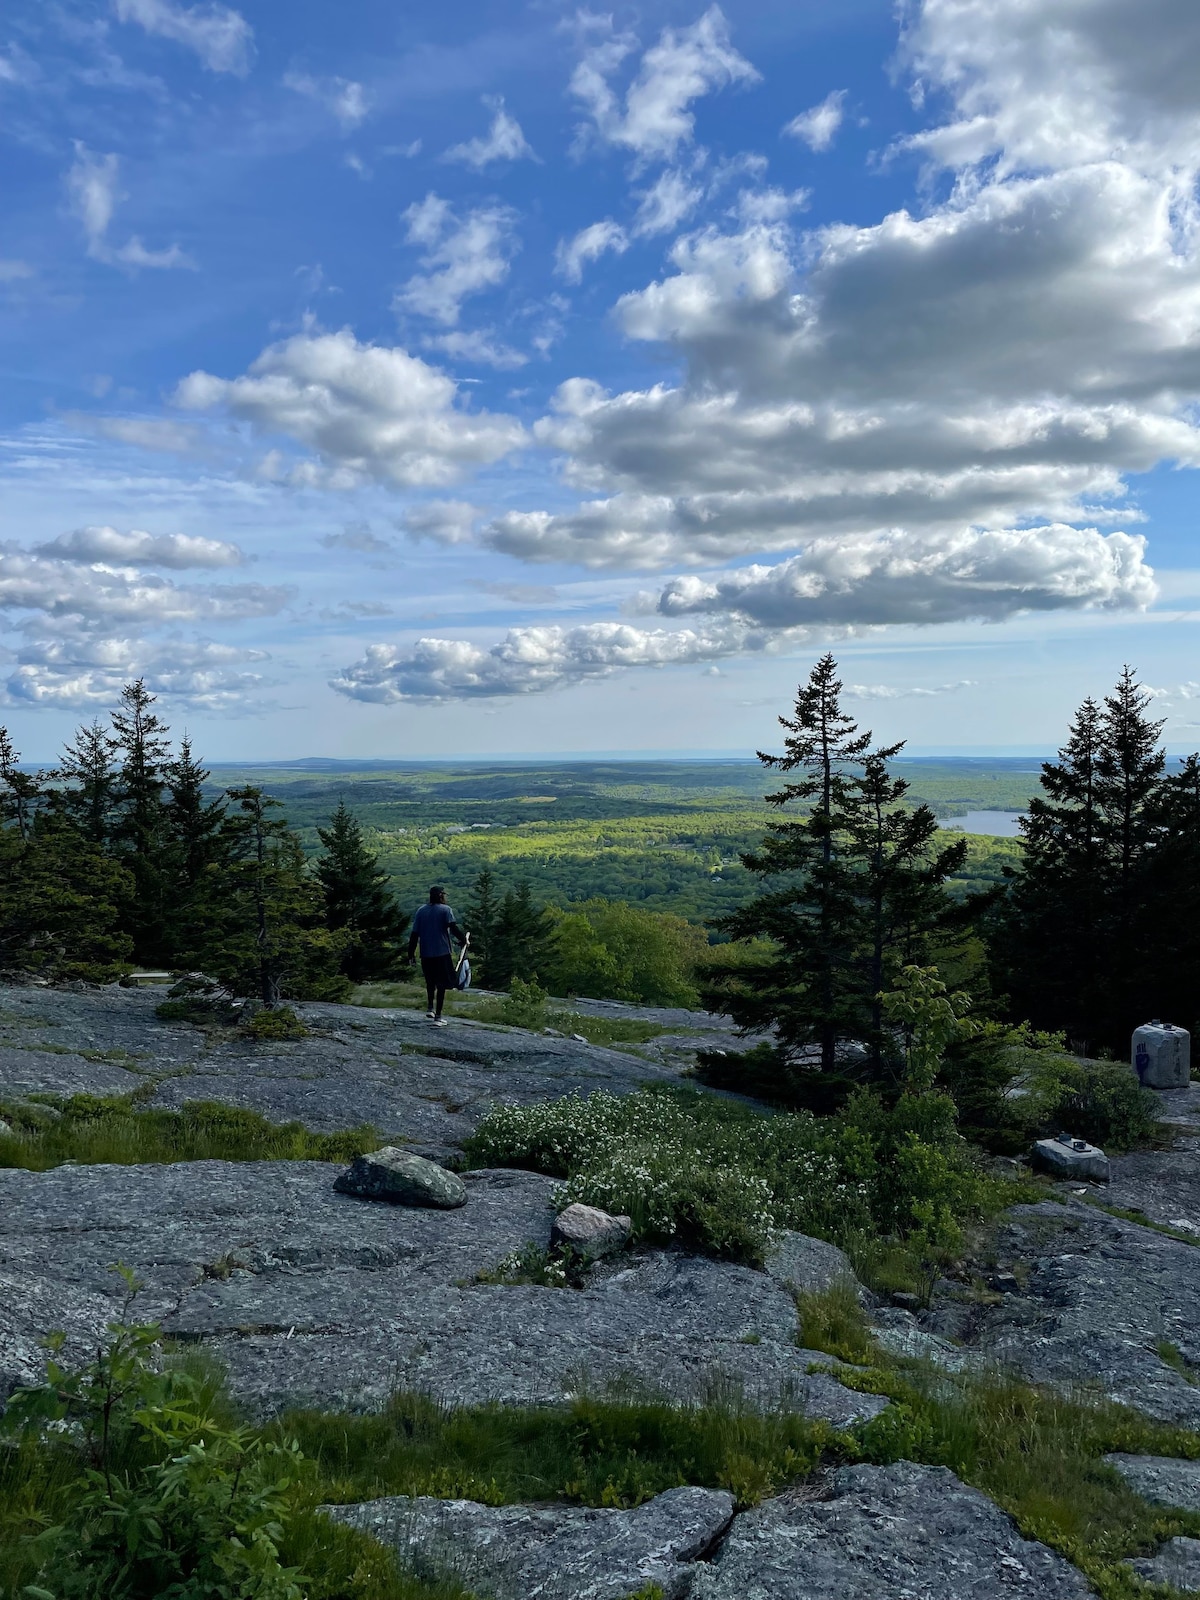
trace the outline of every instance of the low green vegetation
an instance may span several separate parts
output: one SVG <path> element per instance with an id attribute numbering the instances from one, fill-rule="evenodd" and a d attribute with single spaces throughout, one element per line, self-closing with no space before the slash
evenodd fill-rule
<path id="1" fill-rule="evenodd" d="M 0 1105 L 0 1115 L 13 1131 L 0 1135 L 0 1167 L 45 1171 L 69 1161 L 81 1164 L 153 1164 L 212 1159 L 232 1161 L 309 1160 L 346 1163 L 381 1144 L 373 1129 L 365 1127 L 333 1134 L 314 1134 L 298 1123 L 272 1124 L 256 1112 L 205 1101 L 190 1101 L 180 1111 L 142 1108 L 136 1096 L 106 1097 L 83 1094 L 67 1097 L 40 1096 L 36 1099 Z"/>
<path id="2" fill-rule="evenodd" d="M 1157 1592 L 1135 1580 L 1123 1562 L 1173 1536 L 1200 1536 L 1200 1515 L 1147 1505 L 1102 1460 L 1110 1450 L 1200 1458 L 1200 1436 L 1148 1420 L 1112 1403 L 1059 1398 L 990 1374 L 954 1376 L 883 1355 L 872 1343 L 852 1292 L 839 1286 L 801 1300 L 802 1343 L 862 1364 L 832 1368 L 843 1382 L 893 1401 L 880 1416 L 842 1431 L 784 1410 L 760 1414 L 730 1398 L 687 1408 L 646 1397 L 581 1396 L 563 1407 L 447 1407 L 420 1396 L 397 1394 L 379 1414 L 334 1415 L 299 1410 L 260 1430 L 245 1425 L 229 1406 L 214 1368 L 161 1351 L 157 1327 L 115 1323 L 98 1357 L 81 1369 L 68 1371 L 52 1348 L 45 1382 L 16 1393 L 2 1420 L 7 1445 L 0 1453 L 0 1597 L 45 1600 L 298 1600 L 471 1600 L 451 1579 L 435 1584 L 400 1571 L 393 1556 L 367 1538 L 318 1516 L 316 1507 L 397 1494 L 471 1498 L 489 1504 L 550 1501 L 628 1508 L 680 1483 L 726 1488 L 741 1509 L 837 1463 L 911 1461 L 948 1467 L 1011 1513 L 1024 1535 L 1044 1541 L 1078 1564 L 1103 1600 L 1131 1600 Z"/>
<path id="3" fill-rule="evenodd" d="M 728 1258 L 761 1264 L 774 1230 L 788 1228 L 850 1244 L 892 1236 L 910 1251 L 953 1252 L 961 1247 L 963 1225 L 1029 1193 L 1018 1181 L 991 1173 L 956 1131 L 954 1105 L 945 1095 L 905 1096 L 890 1108 L 868 1092 L 859 1092 L 836 1117 L 818 1118 L 806 1112 L 765 1116 L 748 1107 L 693 1091 L 653 1087 L 625 1097 L 602 1092 L 525 1106 L 499 1106 L 485 1116 L 467 1146 L 476 1165 L 529 1167 L 565 1179 L 561 1197 L 631 1216 L 637 1238 L 678 1244 Z"/>

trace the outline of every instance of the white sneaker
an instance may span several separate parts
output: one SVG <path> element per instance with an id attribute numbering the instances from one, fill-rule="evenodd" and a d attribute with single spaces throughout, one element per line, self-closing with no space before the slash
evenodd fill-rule
<path id="1" fill-rule="evenodd" d="M 447 1024 L 446 1019 L 442 1018 L 434 1018 L 434 1026 L 444 1028 Z"/>
<path id="2" fill-rule="evenodd" d="M 427 1020 L 436 1020 L 435 1013 L 433 1010 L 428 1010 L 425 1015 Z"/>

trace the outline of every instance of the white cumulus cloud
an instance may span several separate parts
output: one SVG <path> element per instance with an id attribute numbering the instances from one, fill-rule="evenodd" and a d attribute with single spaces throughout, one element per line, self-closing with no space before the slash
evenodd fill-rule
<path id="1" fill-rule="evenodd" d="M 74 562 L 91 563 L 99 562 L 156 566 L 179 569 L 196 568 L 220 568 L 244 564 L 245 556 L 235 544 L 198 536 L 175 534 L 156 535 L 140 530 L 121 531 L 109 526 L 89 526 L 74 530 L 36 547 L 34 553 L 40 556 Z"/>
<path id="2" fill-rule="evenodd" d="M 199 370 L 181 382 L 174 397 L 178 406 L 194 410 L 223 409 L 264 435 L 288 437 L 316 455 L 337 484 L 372 479 L 402 486 L 435 486 L 451 482 L 471 469 L 496 461 L 523 443 L 524 431 L 514 417 L 467 410 L 454 380 L 403 349 L 359 343 L 349 329 L 334 333 L 303 333 L 266 348 L 244 375 L 228 381 Z"/>
<path id="3" fill-rule="evenodd" d="M 605 219 L 583 228 L 570 239 L 560 241 L 556 251 L 556 271 L 570 283 L 581 283 L 585 266 L 597 260 L 606 253 L 622 254 L 629 248 L 629 241 L 624 229 L 612 219 Z"/>
<path id="4" fill-rule="evenodd" d="M 760 74 L 732 45 L 724 13 L 714 4 L 691 27 L 664 29 L 658 42 L 645 51 L 636 74 L 622 98 L 609 81 L 636 45 L 631 36 L 614 33 L 610 19 L 590 19 L 601 26 L 572 75 L 571 90 L 589 114 L 590 126 L 603 141 L 632 151 L 640 160 L 669 160 L 694 137 L 693 101 L 730 84 L 756 82 Z"/>
<path id="5" fill-rule="evenodd" d="M 518 122 L 505 110 L 503 98 L 487 102 L 494 106 L 493 119 L 486 135 L 474 137 L 451 147 L 444 152 L 442 160 L 464 164 L 479 172 L 494 162 L 536 158 Z"/>
<path id="6" fill-rule="evenodd" d="M 514 233 L 515 215 L 510 208 L 496 204 L 481 206 L 458 217 L 449 202 L 432 192 L 404 212 L 409 241 L 423 248 L 422 265 L 426 270 L 411 277 L 396 293 L 395 306 L 450 326 L 457 324 L 463 299 L 499 285 L 508 276 L 510 260 L 516 248 Z"/>
<path id="7" fill-rule="evenodd" d="M 828 150 L 832 145 L 844 118 L 845 90 L 834 90 L 823 101 L 796 116 L 783 129 L 784 134 L 798 138 L 816 153 Z"/>
<path id="8" fill-rule="evenodd" d="M 224 645 L 201 639 L 178 639 L 151 644 L 140 638 L 84 636 L 35 641 L 17 653 L 17 664 L 5 682 L 3 699 L 10 704 L 34 707 L 109 710 L 117 703 L 123 685 L 138 677 L 144 678 L 149 691 L 183 708 L 231 713 L 261 708 L 265 676 L 250 665 L 267 660 L 265 652 Z"/>
<path id="9" fill-rule="evenodd" d="M 113 0 L 114 11 L 120 21 L 140 25 L 147 33 L 179 43 L 194 51 L 209 70 L 243 76 L 249 71 L 253 58 L 253 30 L 240 13 L 221 4 L 211 3 L 187 7 L 168 0 Z"/>
<path id="10" fill-rule="evenodd" d="M 645 630 L 621 623 L 601 622 L 568 629 L 556 626 L 511 629 L 500 643 L 485 649 L 463 640 L 424 638 L 409 646 L 369 645 L 363 657 L 331 680 L 331 687 L 348 697 L 372 703 L 391 704 L 403 701 L 436 701 L 489 698 L 545 692 L 628 668 L 702 663 L 779 643 L 772 635 L 740 626 L 727 626 L 700 633 L 689 630 Z"/>

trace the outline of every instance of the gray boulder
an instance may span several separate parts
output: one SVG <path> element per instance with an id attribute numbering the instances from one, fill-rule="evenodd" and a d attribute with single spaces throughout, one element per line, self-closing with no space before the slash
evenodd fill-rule
<path id="1" fill-rule="evenodd" d="M 827 1241 L 794 1232 L 785 1232 L 776 1239 L 765 1260 L 765 1269 L 770 1276 L 793 1292 L 821 1293 L 841 1282 L 849 1283 L 862 1292 L 849 1259 L 841 1249 Z"/>
<path id="2" fill-rule="evenodd" d="M 404 1205 L 449 1210 L 465 1205 L 468 1197 L 466 1186 L 460 1177 L 431 1161 L 393 1146 L 389 1146 L 357 1158 L 349 1169 L 335 1180 L 334 1188 L 337 1192 Z"/>
<path id="3" fill-rule="evenodd" d="M 430 1580 L 450 1573 L 486 1600 L 620 1600 L 655 1583 L 669 1600 L 680 1600 L 690 1592 L 695 1563 L 725 1531 L 733 1516 L 733 1496 L 723 1491 L 681 1486 L 631 1510 L 526 1505 L 491 1507 L 468 1501 L 394 1497 L 358 1505 L 323 1508 L 329 1517 L 366 1532 L 401 1554 L 405 1565 Z"/>
<path id="4" fill-rule="evenodd" d="M 1154 1557 L 1138 1559 L 1129 1563 L 1135 1573 L 1147 1582 L 1159 1584 L 1168 1584 L 1186 1593 L 1200 1592 L 1200 1540 L 1187 1537 L 1177 1537 L 1168 1541 Z"/>
<path id="5" fill-rule="evenodd" d="M 820 1500 L 779 1497 L 738 1518 L 712 1564 L 699 1566 L 690 1600 L 902 1600 L 1005 1600 L 1089 1600 L 1093 1592 L 1077 1569 L 1044 1545 L 1023 1539 L 1010 1519 L 981 1493 L 965 1485 L 948 1469 L 901 1462 L 886 1467 L 860 1466 L 839 1470 L 832 1479 L 832 1498 Z"/>
<path id="6" fill-rule="evenodd" d="M 551 1232 L 551 1244 L 568 1247 L 593 1260 L 618 1252 L 628 1243 L 632 1233 L 632 1222 L 628 1216 L 613 1216 L 600 1209 L 579 1203 L 574 1203 L 565 1208 L 556 1218 Z"/>
<path id="7" fill-rule="evenodd" d="M 1106 1463 L 1114 1468 L 1140 1497 L 1152 1503 L 1186 1510 L 1200 1512 L 1200 1462 L 1181 1459 L 1113 1453 L 1104 1458 Z"/>
<path id="8" fill-rule="evenodd" d="M 1038 1140 L 1033 1147 L 1034 1162 L 1039 1166 L 1061 1178 L 1108 1182 L 1110 1174 L 1109 1161 L 1104 1151 L 1083 1140 L 1064 1141 L 1058 1137 Z"/>

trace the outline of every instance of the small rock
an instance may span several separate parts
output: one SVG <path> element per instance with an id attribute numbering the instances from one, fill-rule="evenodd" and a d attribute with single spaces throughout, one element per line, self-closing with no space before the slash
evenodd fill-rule
<path id="1" fill-rule="evenodd" d="M 13 1131 L 11 1125 L 6 1121 L 0 1118 L 0 1137 L 8 1137 L 12 1135 Z"/>
<path id="2" fill-rule="evenodd" d="M 573 1203 L 557 1216 L 552 1229 L 551 1244 L 569 1247 L 590 1258 L 599 1258 L 619 1251 L 628 1243 L 632 1232 L 631 1218 L 627 1216 L 613 1216 L 600 1209 L 579 1203 Z"/>
<path id="3" fill-rule="evenodd" d="M 1155 1557 L 1135 1560 L 1129 1563 L 1135 1573 L 1147 1582 L 1159 1584 L 1169 1584 L 1186 1593 L 1200 1592 L 1200 1539 L 1185 1537 L 1175 1537 L 1166 1542 Z"/>
<path id="4" fill-rule="evenodd" d="M 588 1043 L 586 1036 L 578 1033 L 574 1033 L 570 1036 L 575 1042 Z"/>
<path id="5" fill-rule="evenodd" d="M 910 1292 L 898 1291 L 891 1294 L 890 1299 L 892 1304 L 901 1309 L 914 1313 L 922 1309 L 923 1303 L 920 1296 Z"/>
<path id="6" fill-rule="evenodd" d="M 681 1600 L 690 1592 L 695 1563 L 725 1531 L 733 1518 L 733 1498 L 725 1491 L 682 1486 L 668 1491 L 631 1510 L 561 1506 L 486 1506 L 470 1501 L 396 1497 L 361 1504 L 322 1508 L 326 1516 L 364 1531 L 400 1554 L 418 1575 L 433 1578 L 449 1573 L 496 1600 L 619 1600 L 656 1584 L 667 1600 Z"/>
<path id="7" fill-rule="evenodd" d="M 1034 1162 L 1056 1175 L 1070 1179 L 1086 1178 L 1108 1183 L 1110 1175 L 1109 1162 L 1104 1151 L 1082 1140 L 1043 1139 L 1036 1142 L 1033 1148 Z"/>
<path id="8" fill-rule="evenodd" d="M 556 1038 L 560 1038 L 564 1037 L 563 1033 L 559 1030 L 549 1026 L 545 1026 L 542 1030 L 543 1035 Z"/>
<path id="9" fill-rule="evenodd" d="M 461 1178 L 432 1162 L 395 1147 L 384 1148 L 357 1158 L 351 1167 L 336 1179 L 334 1187 L 338 1192 L 409 1206 L 454 1210 L 467 1202 L 467 1189 Z"/>

